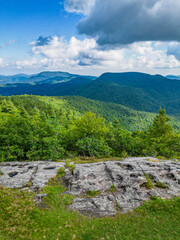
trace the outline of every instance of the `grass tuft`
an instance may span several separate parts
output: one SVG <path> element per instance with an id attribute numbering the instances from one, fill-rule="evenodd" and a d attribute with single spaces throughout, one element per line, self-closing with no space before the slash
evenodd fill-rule
<path id="1" fill-rule="evenodd" d="M 111 192 L 116 192 L 117 190 L 115 186 L 113 185 L 115 184 L 112 184 L 109 190 Z"/>
<path id="2" fill-rule="evenodd" d="M 145 183 L 145 187 L 148 189 L 152 189 L 154 187 L 152 182 L 150 178 L 146 173 L 145 175 L 147 182 Z"/>
<path id="3" fill-rule="evenodd" d="M 166 189 L 167 188 L 166 184 L 165 184 L 161 182 L 157 182 L 155 185 L 156 187 Z"/>
<path id="4" fill-rule="evenodd" d="M 87 192 L 86 193 L 89 198 L 92 198 L 97 196 L 101 194 L 101 192 L 99 191 L 91 190 L 87 190 Z"/>

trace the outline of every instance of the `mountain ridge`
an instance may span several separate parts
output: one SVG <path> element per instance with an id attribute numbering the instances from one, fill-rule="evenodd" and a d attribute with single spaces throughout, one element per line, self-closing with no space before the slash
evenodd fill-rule
<path id="1" fill-rule="evenodd" d="M 157 113 L 159 107 L 166 108 L 168 114 L 172 114 L 180 117 L 180 81 L 175 79 L 171 80 L 158 74 L 153 75 L 137 72 L 113 73 L 103 73 L 100 77 L 96 78 L 92 76 L 87 76 L 72 74 L 65 72 L 46 72 L 42 72 L 27 79 L 22 83 L 7 84 L 0 87 L 0 95 L 6 96 L 15 95 L 31 94 L 45 96 L 72 96 L 76 95 L 91 99 L 107 102 L 120 104 L 135 110 L 140 111 L 152 112 Z"/>

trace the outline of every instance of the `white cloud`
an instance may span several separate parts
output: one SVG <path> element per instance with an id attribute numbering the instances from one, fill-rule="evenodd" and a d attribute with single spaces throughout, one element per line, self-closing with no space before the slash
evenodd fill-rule
<path id="1" fill-rule="evenodd" d="M 134 64 L 137 68 L 156 69 L 161 69 L 168 68 L 166 69 L 180 68 L 180 61 L 177 60 L 174 56 L 170 55 L 168 56 L 166 53 L 166 51 L 156 48 L 154 48 L 154 43 L 152 42 L 146 42 L 142 43 L 136 43 L 132 44 L 131 49 L 134 53 L 134 61 L 136 61 L 136 64 Z M 157 44 L 160 45 L 161 47 L 161 44 Z"/>
<path id="2" fill-rule="evenodd" d="M 69 12 L 81 13 L 85 15 L 87 15 L 88 14 L 95 3 L 95 0 L 65 0 L 64 5 L 66 11 Z"/>
<path id="3" fill-rule="evenodd" d="M 0 67 L 2 68 L 10 66 L 9 65 L 9 63 L 6 63 L 3 58 L 0 58 Z"/>
<path id="4" fill-rule="evenodd" d="M 65 39 L 54 36 L 49 39 L 45 44 L 39 44 L 35 41 L 31 43 L 32 51 L 34 56 L 32 60 L 19 61 L 16 63 L 18 68 L 35 68 L 57 70 L 70 71 L 82 73 L 98 74 L 102 72 L 109 71 L 114 71 L 118 72 L 123 71 L 134 71 L 151 72 L 156 71 L 160 69 L 175 69 L 180 68 L 180 61 L 175 58 L 175 56 L 166 54 L 166 51 L 161 49 L 162 45 L 161 43 L 156 44 L 155 42 L 145 42 L 135 43 L 122 48 L 108 49 L 104 49 L 100 48 L 94 39 L 89 39 L 79 40 L 73 36 L 68 42 Z"/>
<path id="5" fill-rule="evenodd" d="M 178 42 L 171 42 L 168 47 L 167 52 L 168 55 L 171 55 L 175 57 L 176 59 L 180 60 L 180 43 Z"/>
<path id="6" fill-rule="evenodd" d="M 16 65 L 18 69 L 22 69 L 26 67 L 32 67 L 30 68 L 34 67 L 37 68 L 39 64 L 39 62 L 36 58 L 32 58 L 34 59 L 21 61 L 16 61 Z"/>
<path id="7" fill-rule="evenodd" d="M 78 66 L 93 66 L 93 65 L 97 67 L 103 65 L 108 65 L 109 63 L 117 61 L 122 60 L 123 56 L 123 50 L 121 49 L 103 51 L 103 50 L 99 49 L 97 44 L 95 40 L 93 39 L 89 39 L 79 40 L 74 37 L 71 38 L 70 41 L 66 41 L 62 38 L 59 38 L 56 36 L 52 38 L 52 39 L 47 45 L 43 45 L 37 46 L 36 42 L 31 42 L 32 48 L 32 53 L 35 55 L 41 55 L 50 60 L 48 61 L 51 62 L 56 62 L 57 66 L 64 66 L 64 65 L 77 67 Z"/>

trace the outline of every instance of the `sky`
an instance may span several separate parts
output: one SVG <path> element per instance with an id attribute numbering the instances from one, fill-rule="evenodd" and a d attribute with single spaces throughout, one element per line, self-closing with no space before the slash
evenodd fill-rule
<path id="1" fill-rule="evenodd" d="M 121 72 L 134 71 L 165 75 L 172 74 L 180 76 L 180 1 L 174 0 L 76 0 L 15 0 L 0 0 L 0 74 L 9 75 L 20 73 L 30 74 L 45 71 L 63 71 L 81 74 L 87 74 L 97 76 L 104 72 Z"/>

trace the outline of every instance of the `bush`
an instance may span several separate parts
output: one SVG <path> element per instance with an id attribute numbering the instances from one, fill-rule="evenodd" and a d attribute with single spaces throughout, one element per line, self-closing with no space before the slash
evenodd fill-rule
<path id="1" fill-rule="evenodd" d="M 76 146 L 76 150 L 79 155 L 87 156 L 91 157 L 95 156 L 93 157 L 107 156 L 111 155 L 112 150 L 111 149 L 104 141 L 97 139 L 94 137 L 87 137 L 82 139 L 81 139 L 77 141 Z"/>

